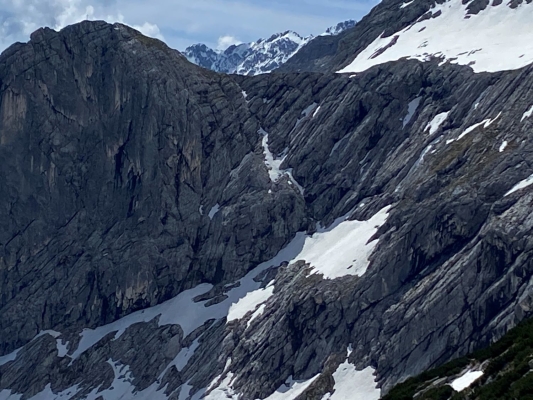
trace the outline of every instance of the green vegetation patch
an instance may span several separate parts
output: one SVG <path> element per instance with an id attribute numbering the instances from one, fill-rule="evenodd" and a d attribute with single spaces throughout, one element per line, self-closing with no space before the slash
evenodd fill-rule
<path id="1" fill-rule="evenodd" d="M 382 400 L 409 400 L 413 399 L 422 400 L 503 400 L 510 399 L 533 400 L 533 318 L 525 321 L 507 333 L 502 339 L 488 347 L 477 351 L 466 357 L 454 360 L 442 366 L 409 379 L 393 388 Z M 448 383 L 454 379 L 445 380 L 432 388 L 433 383 L 443 378 L 451 378 L 460 373 L 470 364 L 487 362 L 483 376 L 469 388 L 459 393 L 455 392 Z"/>

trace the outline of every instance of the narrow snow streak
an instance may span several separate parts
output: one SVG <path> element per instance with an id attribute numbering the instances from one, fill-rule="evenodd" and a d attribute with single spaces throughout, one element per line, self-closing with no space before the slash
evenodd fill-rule
<path id="1" fill-rule="evenodd" d="M 532 175 L 527 178 L 521 181 L 515 185 L 512 189 L 507 192 L 504 196 L 505 197 L 517 191 L 525 188 L 533 184 L 533 175 Z"/>
<path id="2" fill-rule="evenodd" d="M 468 134 L 472 132 L 476 129 L 481 126 L 485 129 L 489 127 L 491 125 L 501 116 L 501 112 L 493 119 L 486 119 L 469 127 L 455 139 L 451 139 L 446 141 L 446 144 L 449 144 L 455 141 L 458 141 L 465 137 Z"/>
<path id="3" fill-rule="evenodd" d="M 216 205 L 212 207 L 208 214 L 208 217 L 212 220 L 216 214 L 217 214 L 220 209 L 220 205 L 217 203 Z"/>
<path id="4" fill-rule="evenodd" d="M 268 133 L 262 129 L 258 132 L 263 135 L 262 142 L 262 146 L 264 151 L 265 159 L 265 164 L 267 167 L 271 181 L 276 182 L 284 173 L 279 169 L 284 159 L 276 159 L 270 150 L 268 144 Z"/>
<path id="5" fill-rule="evenodd" d="M 521 123 L 522 122 L 527 118 L 531 117 L 533 114 L 533 104 L 528 111 L 526 111 L 523 115 L 521 119 Z"/>
<path id="6" fill-rule="evenodd" d="M 467 388 L 484 374 L 483 373 L 482 371 L 469 371 L 462 376 L 454 380 L 451 384 L 452 387 L 455 391 L 460 392 Z"/>
<path id="7" fill-rule="evenodd" d="M 64 400 L 70 399 L 76 395 L 79 390 L 78 385 L 76 385 L 58 393 L 54 393 L 51 389 L 51 384 L 48 384 L 42 391 L 29 399 L 30 400 L 57 400 L 66 399 Z M 89 397 L 91 396 L 85 398 L 88 399 L 93 400 L 97 397 Z M 108 397 L 103 399 L 108 400 Z M 10 400 L 12 398 L 7 398 Z"/>
<path id="8" fill-rule="evenodd" d="M 405 58 L 428 61 L 435 57 L 457 64 L 470 65 L 475 72 L 492 72 L 517 69 L 533 63 L 533 31 L 530 24 L 533 19 L 533 5 L 524 2 L 514 9 L 510 8 L 507 1 L 497 6 L 490 5 L 476 15 L 470 15 L 466 18 L 468 5 L 459 0 L 448 0 L 442 4 L 434 6 L 431 10 L 433 17 L 416 23 L 405 28 L 388 37 L 378 37 L 368 47 L 358 54 L 352 63 L 338 72 L 343 73 L 358 73 L 376 65 Z"/>
<path id="9" fill-rule="evenodd" d="M 247 327 L 249 327 L 251 325 L 252 321 L 256 319 L 258 317 L 263 314 L 266 307 L 266 305 L 265 304 L 261 304 L 253 314 L 247 323 Z"/>
<path id="10" fill-rule="evenodd" d="M 314 111 L 317 107 L 317 103 L 313 103 L 305 109 L 304 109 L 301 114 L 305 117 L 304 118 L 310 115 L 312 111 Z"/>
<path id="11" fill-rule="evenodd" d="M 289 180 L 289 184 L 294 184 L 302 195 L 304 194 L 304 190 L 302 186 L 294 179 L 292 172 L 292 168 L 283 171 L 280 167 L 284 160 L 286 156 L 279 158 L 274 157 L 268 146 L 268 133 L 261 128 L 258 133 L 263 135 L 262 142 L 263 152 L 265 156 L 265 164 L 268 170 L 269 176 L 272 182 L 276 182 L 284 175 L 288 176 Z M 305 109 L 302 113 L 308 112 Z M 313 104 L 316 106 L 316 103 Z"/>
<path id="12" fill-rule="evenodd" d="M 506 148 L 508 144 L 508 142 L 507 141 L 503 141 L 499 148 L 499 151 L 500 153 L 503 152 Z"/>
<path id="13" fill-rule="evenodd" d="M 410 0 L 412 1 L 404 2 L 400 7 L 400 9 L 402 9 L 410 5 L 414 2 L 414 0 Z"/>

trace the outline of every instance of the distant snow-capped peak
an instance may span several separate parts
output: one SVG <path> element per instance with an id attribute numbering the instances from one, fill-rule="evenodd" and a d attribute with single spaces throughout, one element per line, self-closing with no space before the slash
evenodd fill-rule
<path id="1" fill-rule="evenodd" d="M 334 26 L 328 28 L 321 36 L 333 35 L 337 35 L 341 33 L 346 30 L 353 28 L 355 26 L 356 22 L 355 20 L 349 20 L 347 21 L 341 22 Z"/>
<path id="2" fill-rule="evenodd" d="M 267 39 L 260 39 L 254 42 L 232 45 L 223 51 L 211 49 L 204 44 L 196 44 L 187 48 L 184 53 L 188 60 L 202 67 L 224 73 L 235 73 L 243 75 L 252 75 L 270 72 L 283 64 L 315 37 L 311 35 L 304 37 L 293 31 L 287 31 L 275 34 Z M 321 35 L 335 35 L 354 26 L 356 21 L 350 20 L 329 28 Z"/>

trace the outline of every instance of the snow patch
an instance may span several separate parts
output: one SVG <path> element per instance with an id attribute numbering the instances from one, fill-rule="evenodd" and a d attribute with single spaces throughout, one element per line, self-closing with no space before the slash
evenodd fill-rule
<path id="1" fill-rule="evenodd" d="M 22 399 L 22 395 L 20 394 L 12 393 L 12 391 L 10 390 L 9 390 L 4 389 L 0 390 L 0 400 L 20 400 Z"/>
<path id="2" fill-rule="evenodd" d="M 42 391 L 29 399 L 30 400 L 52 400 L 71 399 L 76 395 L 79 390 L 78 385 L 76 385 L 63 391 L 58 393 L 54 393 L 51 389 L 51 384 L 48 384 Z M 93 398 L 87 396 L 87 399 L 93 400 Z M 12 398 L 7 398 L 10 399 Z"/>
<path id="3" fill-rule="evenodd" d="M 56 345 L 58 352 L 58 357 L 62 358 L 66 356 L 67 356 L 69 342 L 64 340 L 65 339 L 56 339 Z"/>
<path id="4" fill-rule="evenodd" d="M 217 214 L 220 209 L 220 205 L 217 203 L 216 205 L 212 207 L 208 214 L 208 217 L 212 220 L 216 214 Z"/>
<path id="5" fill-rule="evenodd" d="M 270 178 L 272 182 L 276 182 L 283 174 L 281 170 L 280 171 L 280 166 L 284 159 L 276 159 L 272 153 L 269 149 L 268 144 L 268 133 L 262 129 L 258 132 L 263 135 L 262 143 L 263 151 L 265 158 L 265 164 L 268 169 Z"/>
<path id="6" fill-rule="evenodd" d="M 319 373 L 313 377 L 307 380 L 301 381 L 296 381 L 292 379 L 292 376 L 287 379 L 286 383 L 278 388 L 277 391 L 272 394 L 263 400 L 294 400 L 304 392 L 320 375 Z"/>
<path id="7" fill-rule="evenodd" d="M 175 366 L 178 372 L 183 370 L 190 360 L 199 346 L 199 337 L 193 341 L 190 347 L 182 348 L 178 354 L 173 361 L 169 364 L 165 370 L 165 372 L 161 374 L 162 378 L 166 372 L 171 366 Z"/>
<path id="8" fill-rule="evenodd" d="M 445 112 L 437 115 L 428 123 L 424 131 L 427 132 L 429 129 L 429 134 L 432 135 L 436 132 L 449 115 L 450 112 Z"/>
<path id="9" fill-rule="evenodd" d="M 318 106 L 313 113 L 312 118 L 314 118 L 317 114 L 319 111 L 321 107 L 322 106 Z"/>
<path id="10" fill-rule="evenodd" d="M 115 332 L 114 340 L 118 339 L 124 332 L 128 328 L 135 323 L 148 322 L 159 316 L 159 326 L 175 324 L 180 325 L 184 332 L 185 337 L 193 331 L 202 325 L 208 320 L 212 318 L 221 318 L 226 315 L 223 307 L 219 305 L 208 307 L 203 306 L 208 301 L 198 302 L 193 302 L 194 298 L 211 290 L 212 285 L 207 284 L 203 284 L 191 289 L 183 292 L 174 298 L 153 307 L 133 313 L 114 322 L 94 329 L 85 329 L 80 334 L 81 338 L 77 349 L 70 355 L 73 360 L 109 334 Z"/>
<path id="11" fill-rule="evenodd" d="M 391 207 L 387 206 L 374 215 L 371 219 L 364 221 L 347 221 L 344 217 L 337 221 L 329 229 L 319 229 L 315 234 L 306 237 L 302 251 L 289 262 L 304 260 L 312 265 L 313 273 L 321 274 L 327 279 L 333 279 L 344 276 L 351 275 L 362 276 L 367 270 L 369 263 L 369 257 L 378 243 L 377 239 L 369 243 L 371 238 L 386 221 Z"/>
<path id="12" fill-rule="evenodd" d="M 63 343 L 63 340 L 57 339 L 62 333 L 52 330 L 45 330 L 38 333 L 30 342 L 30 343 L 43 336 L 49 335 L 56 339 L 56 344 L 58 352 L 58 357 L 63 357 L 67 354 L 67 350 L 68 342 Z M 23 347 L 17 349 L 11 353 L 0 357 L 0 366 L 7 364 L 7 363 L 15 360 L 18 354 L 22 349 Z M 0 400 L 2 399 L 0 396 Z"/>
<path id="13" fill-rule="evenodd" d="M 253 314 L 247 323 L 247 327 L 249 327 L 251 325 L 252 321 L 256 319 L 258 317 L 263 314 L 266 307 L 266 305 L 265 304 L 261 304 Z"/>
<path id="14" fill-rule="evenodd" d="M 318 104 L 314 102 L 309 106 L 304 109 L 301 114 L 302 116 L 303 114 L 304 118 L 310 115 L 312 111 L 314 111 L 317 107 Z"/>
<path id="15" fill-rule="evenodd" d="M 0 366 L 7 364 L 7 363 L 15 360 L 22 347 L 21 347 L 6 355 L 0 357 Z M 1 396 L 0 398 L 1 400 Z"/>
<path id="16" fill-rule="evenodd" d="M 215 386 L 219 380 L 220 376 L 214 379 L 209 386 L 207 390 L 213 390 L 203 399 L 208 400 L 226 400 L 230 399 L 234 400 L 238 400 L 239 396 L 234 390 L 231 386 L 233 378 L 233 375 L 230 371 L 223 380 L 216 386 Z"/>
<path id="17" fill-rule="evenodd" d="M 229 322 L 234 320 L 243 318 L 247 313 L 251 311 L 255 311 L 258 307 L 267 301 L 273 294 L 274 286 L 272 281 L 266 288 L 257 290 L 250 292 L 244 297 L 230 307 L 227 319 L 228 323 Z"/>
<path id="18" fill-rule="evenodd" d="M 160 388 L 158 384 L 154 383 L 143 391 L 137 391 L 133 383 L 134 378 L 128 366 L 114 361 L 110 359 L 108 362 L 111 366 L 114 372 L 114 379 L 109 387 L 101 392 L 99 387 L 94 389 L 84 398 L 87 400 L 95 400 L 101 398 L 105 400 L 113 400 L 130 399 L 134 398 L 137 400 L 167 400 L 168 398 L 164 393 L 165 386 Z M 46 398 L 47 400 L 51 400 L 51 398 Z"/>
<path id="19" fill-rule="evenodd" d="M 508 144 L 508 142 L 507 141 L 503 141 L 499 148 L 499 151 L 500 153 L 503 152 L 506 148 Z"/>
<path id="20" fill-rule="evenodd" d="M 323 396 L 321 400 L 343 400 L 347 399 L 356 400 L 379 400 L 381 395 L 381 390 L 376 387 L 375 376 L 375 369 L 368 367 L 361 371 L 357 371 L 355 366 L 349 363 L 347 358 L 344 363 L 339 365 L 333 376 L 335 383 L 333 393 L 328 393 Z M 351 352 L 351 347 L 348 350 L 348 358 Z"/>
<path id="21" fill-rule="evenodd" d="M 527 118 L 531 117 L 533 114 L 533 105 L 525 112 L 524 113 L 521 119 L 521 123 L 522 122 Z"/>
<path id="22" fill-rule="evenodd" d="M 241 299 L 245 299 L 249 293 L 260 290 L 261 283 L 254 280 L 259 274 L 271 267 L 278 266 L 283 262 L 293 259 L 302 250 L 305 239 L 305 233 L 297 233 L 293 240 L 272 259 L 260 264 L 243 278 L 238 281 L 239 285 L 229 290 L 226 294 L 227 298 L 218 304 L 213 304 L 208 307 L 204 306 L 209 300 L 194 302 L 195 298 L 208 292 L 212 289 L 212 285 L 202 284 L 192 289 L 182 292 L 177 296 L 161 304 L 133 313 L 110 324 L 93 329 L 85 329 L 80 333 L 81 337 L 77 349 L 69 356 L 74 360 L 109 334 L 115 333 L 112 340 L 116 340 L 132 325 L 136 323 L 148 322 L 157 317 L 159 326 L 175 324 L 181 326 L 185 337 L 211 319 L 220 319 L 228 316 L 230 310 L 234 304 L 239 304 Z M 197 346 L 193 343 L 191 347 L 178 355 L 174 361 L 181 365 L 191 358 Z M 234 307 L 234 311 L 247 304 L 251 308 L 250 300 L 259 297 L 259 293 L 251 295 L 242 304 Z M 264 300 L 273 289 L 273 282 L 261 293 Z M 7 361 L 15 358 L 16 354 L 11 354 L 2 358 Z"/>
<path id="23" fill-rule="evenodd" d="M 289 184 L 294 184 L 298 189 L 303 196 L 304 190 L 302 186 L 294 179 L 292 172 L 292 168 L 283 171 L 280 167 L 285 159 L 286 155 L 280 158 L 276 158 L 272 153 L 269 148 L 268 143 L 268 133 L 261 128 L 258 133 L 263 135 L 262 142 L 263 152 L 265 156 L 265 164 L 268 170 L 270 178 L 273 183 L 277 182 L 282 176 L 286 175 L 289 179 Z M 304 110 L 303 114 L 307 110 Z"/>
<path id="24" fill-rule="evenodd" d="M 259 274 L 271 267 L 275 266 L 279 266 L 282 262 L 291 260 L 301 252 L 304 245 L 306 234 L 300 231 L 291 242 L 286 247 L 279 251 L 275 257 L 268 261 L 261 264 L 239 281 L 239 286 L 228 293 L 229 298 L 225 300 L 225 303 L 229 301 L 230 305 L 227 316 L 227 322 L 242 318 L 250 311 L 255 311 L 252 318 L 256 318 L 262 313 L 261 306 L 272 296 L 274 288 L 274 281 L 270 282 L 265 289 L 260 289 L 261 283 L 254 280 Z"/>
<path id="25" fill-rule="evenodd" d="M 532 175 L 527 178 L 521 181 L 515 185 L 512 189 L 507 192 L 504 196 L 505 197 L 517 191 L 525 188 L 533 184 L 533 175 Z"/>
<path id="26" fill-rule="evenodd" d="M 468 371 L 468 372 L 453 381 L 451 384 L 452 387 L 455 391 L 460 392 L 467 388 L 471 386 L 472 382 L 473 383 L 483 375 L 483 371 Z"/>
<path id="27" fill-rule="evenodd" d="M 533 63 L 533 31 L 530 24 L 533 19 L 533 5 L 524 3 L 513 9 L 505 2 L 496 6 L 492 5 L 481 11 L 476 15 L 468 15 L 467 6 L 460 0 L 450 0 L 441 4 L 437 4 L 431 8 L 432 18 L 421 20 L 388 37 L 379 36 L 365 49 L 357 55 L 353 62 L 338 73 L 357 73 L 379 64 L 404 58 L 428 61 L 434 58 L 441 58 L 443 63 L 448 62 L 464 65 L 470 65 L 475 72 L 492 72 L 518 69 Z"/>
<path id="28" fill-rule="evenodd" d="M 194 387 L 189 384 L 189 381 L 181 385 L 179 396 L 178 399 L 179 400 L 186 400 L 190 395 L 190 390 Z"/>
<path id="29" fill-rule="evenodd" d="M 288 378 L 285 384 L 281 385 L 276 391 L 263 400 L 294 400 L 304 392 L 321 374 L 318 374 L 308 380 L 298 381 L 292 380 L 292 376 Z M 203 399 L 208 400 L 238 400 L 242 397 L 237 393 L 236 393 L 232 387 L 233 373 L 228 373 L 224 379 L 219 384 L 220 376 L 214 379 L 208 389 L 209 391 L 214 385 L 218 385 Z"/>
<path id="30" fill-rule="evenodd" d="M 403 129 L 410 122 L 415 113 L 419 106 L 422 99 L 422 97 L 417 97 L 408 104 L 408 111 L 406 116 L 404 117 L 403 122 Z"/>

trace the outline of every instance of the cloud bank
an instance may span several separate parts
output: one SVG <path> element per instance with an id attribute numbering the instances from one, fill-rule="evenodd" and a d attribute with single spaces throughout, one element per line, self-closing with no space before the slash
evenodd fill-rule
<path id="1" fill-rule="evenodd" d="M 0 51 L 17 41 L 27 41 L 31 33 L 44 26 L 59 30 L 69 25 L 85 20 L 104 20 L 110 22 L 119 22 L 128 24 L 128 21 L 120 11 L 117 1 L 101 0 L 0 0 Z M 164 39 L 157 24 L 145 22 L 140 24 L 130 23 L 135 28 L 147 35 Z"/>
<path id="2" fill-rule="evenodd" d="M 344 20 L 352 18 L 360 19 L 378 0 L 268 0 L 97 0 L 0 0 L 0 51 L 16 41 L 27 41 L 31 33 L 44 25 L 57 30 L 74 23 L 87 19 L 101 19 L 110 22 L 120 22 L 130 25 L 147 35 L 165 40 L 170 46 L 182 50 L 193 43 L 202 42 L 212 47 L 224 48 L 241 41 L 253 41 L 290 29 L 304 35 L 321 33 L 328 27 Z"/>

